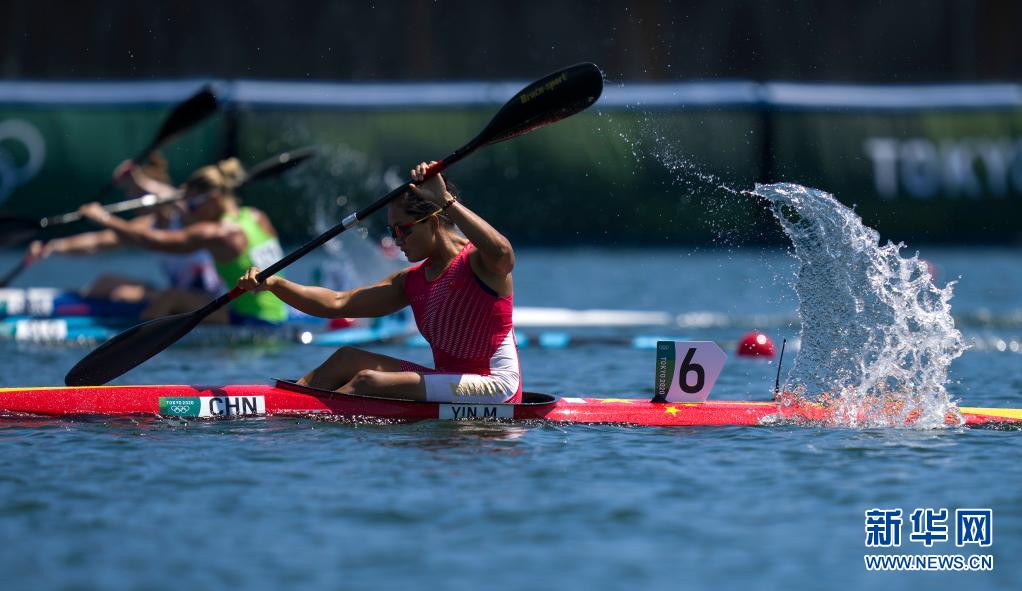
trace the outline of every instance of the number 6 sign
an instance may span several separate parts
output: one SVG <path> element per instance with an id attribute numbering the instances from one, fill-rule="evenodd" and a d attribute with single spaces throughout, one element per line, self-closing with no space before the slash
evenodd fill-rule
<path id="1" fill-rule="evenodd" d="M 725 363 L 726 356 L 716 343 L 709 341 L 676 342 L 672 341 L 658 341 L 653 402 L 702 402 L 707 399 Z"/>

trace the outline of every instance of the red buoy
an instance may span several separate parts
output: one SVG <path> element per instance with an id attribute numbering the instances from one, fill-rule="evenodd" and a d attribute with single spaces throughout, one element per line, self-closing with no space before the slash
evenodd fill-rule
<path id="1" fill-rule="evenodd" d="M 336 318 L 331 318 L 328 323 L 329 330 L 333 330 L 349 328 L 355 325 L 356 321 L 351 318 L 340 317 Z"/>
<path id="2" fill-rule="evenodd" d="M 751 357 L 767 357 L 771 358 L 775 356 L 775 346 L 772 340 L 768 336 L 761 332 L 757 331 L 752 331 L 743 336 L 739 342 L 737 349 L 736 354 L 740 356 Z"/>

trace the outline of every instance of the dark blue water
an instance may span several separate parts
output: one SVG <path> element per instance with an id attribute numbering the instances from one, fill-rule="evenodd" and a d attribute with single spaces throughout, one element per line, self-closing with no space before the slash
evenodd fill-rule
<path id="1" fill-rule="evenodd" d="M 939 589 L 1018 588 L 1022 548 L 1022 432 L 956 429 L 930 431 L 825 429 L 784 426 L 668 429 L 536 424 L 423 423 L 411 425 L 360 425 L 309 420 L 258 419 L 227 422 L 108 420 L 0 422 L 0 568 L 10 589 L 353 588 L 533 589 L 538 588 L 846 588 Z M 671 329 L 674 334 L 716 340 L 729 348 L 745 330 L 761 327 L 778 340 L 798 336 L 792 282 L 795 262 L 782 251 L 608 251 L 522 250 L 515 276 L 519 305 L 649 309 L 714 319 Z M 969 405 L 1022 407 L 1021 285 L 1018 250 L 924 249 L 941 282 L 959 278 L 953 309 L 971 349 L 952 365 L 950 392 Z M 523 350 L 526 387 L 555 393 L 646 397 L 652 393 L 653 353 L 621 347 L 593 346 L 561 350 Z M 328 355 L 328 350 L 291 345 L 242 348 L 174 347 L 123 378 L 124 383 L 261 382 L 272 376 L 296 376 Z M 907 523 L 900 550 L 874 550 L 864 547 L 864 510 L 915 507 L 992 508 L 994 545 L 982 549 L 938 542 L 931 551 L 909 540 Z M 56 384 L 86 349 L 1 344 L 0 386 Z M 863 553 L 993 554 L 996 568 L 990 573 L 870 573 L 864 568 Z M 100 269 L 150 273 L 143 255 L 127 255 L 102 262 L 50 261 L 27 272 L 21 285 L 76 285 Z M 711 397 L 719 399 L 767 399 L 776 365 L 731 357 Z M 392 346 L 373 350 L 425 362 L 428 351 Z M 9 254 L 0 258 L 2 269 L 16 260 Z"/>

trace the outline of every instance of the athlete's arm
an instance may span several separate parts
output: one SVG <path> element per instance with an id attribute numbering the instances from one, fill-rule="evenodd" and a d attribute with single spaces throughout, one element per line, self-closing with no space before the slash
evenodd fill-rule
<path id="1" fill-rule="evenodd" d="M 408 305 L 403 286 L 405 271 L 400 271 L 377 284 L 340 292 L 321 287 L 298 284 L 276 275 L 269 277 L 261 286 L 255 278 L 261 269 L 253 267 L 238 281 L 238 287 L 246 290 L 267 289 L 288 305 L 310 315 L 328 318 L 343 317 L 354 318 L 377 317 L 395 312 Z"/>
<path id="2" fill-rule="evenodd" d="M 121 246 L 121 242 L 115 232 L 108 230 L 103 230 L 92 232 L 87 232 L 67 237 L 54 239 L 46 242 L 40 241 L 34 241 L 29 248 L 29 254 L 35 258 L 45 258 L 53 254 L 80 255 L 90 255 L 101 251 L 114 249 Z"/>
<path id="3" fill-rule="evenodd" d="M 86 232 L 47 241 L 35 241 L 29 245 L 29 255 L 37 259 L 46 258 L 52 254 L 75 255 L 89 255 L 122 247 L 123 243 L 117 233 L 108 229 Z M 134 217 L 129 223 L 144 226 L 152 225 L 153 218 L 152 214 Z"/>
<path id="4" fill-rule="evenodd" d="M 437 175 L 417 186 L 412 184 L 412 190 L 420 197 L 440 207 L 450 203 L 445 213 L 475 246 L 484 280 L 490 279 L 486 283 L 496 283 L 501 287 L 508 282 L 515 263 L 515 256 L 510 241 L 483 219 L 453 197 L 448 191 L 442 175 Z M 412 172 L 413 180 L 420 181 L 428 167 L 434 163 L 421 163 Z"/>
<path id="5" fill-rule="evenodd" d="M 511 274 L 515 263 L 515 257 L 513 249 L 509 241 L 486 221 L 461 203 L 456 201 L 447 209 L 446 214 L 472 243 L 476 248 L 480 261 L 486 272 L 494 278 L 503 278 Z"/>
<path id="6" fill-rule="evenodd" d="M 237 245 L 237 234 L 244 235 L 239 231 L 233 231 L 220 224 L 205 222 L 196 223 L 182 229 L 172 230 L 154 228 L 150 225 L 145 225 L 122 219 L 105 211 L 96 202 L 81 206 L 80 211 L 84 217 L 114 232 L 122 242 L 151 250 L 172 253 L 188 253 L 209 247 L 215 256 L 225 250 L 230 250 L 222 258 L 227 258 L 233 252 L 235 257 L 244 250 L 244 245 Z"/>

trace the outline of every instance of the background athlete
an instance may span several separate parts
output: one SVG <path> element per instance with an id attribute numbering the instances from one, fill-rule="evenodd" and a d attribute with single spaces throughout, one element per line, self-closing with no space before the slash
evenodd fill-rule
<path id="1" fill-rule="evenodd" d="M 154 251 L 179 254 L 207 251 L 212 257 L 217 272 L 228 285 L 252 265 L 267 266 L 283 257 L 276 231 L 266 215 L 258 209 L 240 206 L 234 190 L 245 176 L 245 171 L 236 157 L 199 169 L 185 182 L 183 202 L 188 210 L 189 223 L 181 228 L 159 228 L 136 224 L 107 212 L 97 203 L 84 204 L 80 209 L 83 216 L 96 224 L 114 232 L 121 242 Z M 218 318 L 213 321 L 244 325 L 270 325 L 285 322 L 288 316 L 286 305 L 269 293 L 243 294 L 231 303 L 228 318 Z M 206 302 L 186 302 L 185 310 L 161 310 L 159 315 L 190 310 Z"/>
<path id="2" fill-rule="evenodd" d="M 121 302 L 145 302 L 148 306 L 142 311 L 141 318 L 148 319 L 190 309 L 224 291 L 208 251 L 199 250 L 184 254 L 158 253 L 156 263 L 166 279 L 166 287 L 155 286 L 137 278 L 112 273 L 102 274 L 80 290 L 82 296 Z M 35 262 L 55 254 L 68 255 L 91 255 L 130 246 L 116 231 L 103 229 L 45 241 L 34 241 L 28 246 L 28 261 Z M 177 191 L 172 187 L 166 160 L 159 152 L 155 152 L 140 167 L 129 161 L 122 163 L 114 172 L 115 183 L 131 199 L 147 194 L 163 196 Z M 131 219 L 131 224 L 159 229 L 178 229 L 187 224 L 188 215 L 183 202 L 178 201 L 157 206 Z"/>
<path id="3" fill-rule="evenodd" d="M 431 369 L 395 358 L 350 347 L 340 348 L 321 365 L 299 380 L 299 384 L 346 393 L 418 400 L 465 402 L 519 402 L 521 398 L 521 373 L 512 323 L 514 253 L 510 241 L 456 198 L 440 174 L 422 182 L 430 163 L 421 163 L 410 173 L 417 186 L 388 206 L 388 222 L 393 237 L 410 262 L 423 262 L 398 272 L 377 284 L 342 292 L 302 285 L 272 275 L 261 287 L 256 280 L 259 268 L 251 268 L 237 284 L 247 290 L 267 289 L 295 309 L 320 317 L 378 317 L 411 306 L 419 330 L 431 346 L 435 367 Z"/>

